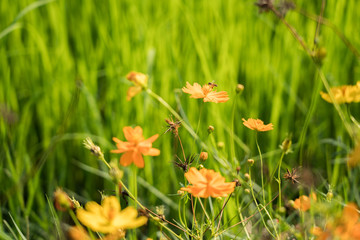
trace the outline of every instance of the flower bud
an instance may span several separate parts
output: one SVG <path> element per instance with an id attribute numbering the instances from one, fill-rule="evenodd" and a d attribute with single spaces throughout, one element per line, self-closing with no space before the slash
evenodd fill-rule
<path id="1" fill-rule="evenodd" d="M 219 142 L 218 141 L 217 146 L 219 149 L 223 149 L 225 147 L 225 143 L 223 142 Z"/>
<path id="2" fill-rule="evenodd" d="M 113 161 L 113 162 L 110 163 L 111 169 L 110 167 L 109 174 L 112 177 L 115 182 L 118 182 L 122 179 L 123 175 L 123 171 L 119 169 L 117 163 Z"/>
<path id="3" fill-rule="evenodd" d="M 282 143 L 280 147 L 285 155 L 286 154 L 287 154 L 291 152 L 291 147 L 292 143 L 291 139 L 287 137 Z"/>
<path id="4" fill-rule="evenodd" d="M 134 82 L 134 84 L 143 87 L 147 87 L 148 77 L 148 76 L 142 73 L 133 71 L 129 73 L 128 73 L 126 77 L 128 80 Z"/>
<path id="5" fill-rule="evenodd" d="M 239 166 L 237 166 L 236 169 L 237 174 L 239 174 L 239 173 L 241 169 L 241 167 Z"/>
<path id="6" fill-rule="evenodd" d="M 331 201 L 334 196 L 333 192 L 331 191 L 329 191 L 326 196 L 327 200 L 330 201 Z"/>
<path id="7" fill-rule="evenodd" d="M 250 166 L 252 166 L 254 164 L 254 160 L 252 159 L 248 159 L 247 161 Z"/>
<path id="8" fill-rule="evenodd" d="M 73 204 L 71 200 L 67 194 L 64 191 L 59 188 L 54 192 L 54 198 L 55 208 L 60 211 L 65 211 L 69 209 L 73 208 Z"/>
<path id="9" fill-rule="evenodd" d="M 244 190 L 246 194 L 250 194 L 250 189 L 247 188 Z"/>
<path id="10" fill-rule="evenodd" d="M 204 167 L 201 163 L 198 168 L 201 169 L 205 168 Z"/>
<path id="11" fill-rule="evenodd" d="M 237 84 L 236 89 L 236 93 L 240 93 L 244 90 L 244 86 L 241 84 Z"/>
<path id="12" fill-rule="evenodd" d="M 211 124 L 208 128 L 208 132 L 210 135 L 213 131 L 214 133 L 214 128 Z"/>
<path id="13" fill-rule="evenodd" d="M 244 174 L 245 181 L 251 180 L 250 179 L 250 175 L 247 173 Z"/>
<path id="14" fill-rule="evenodd" d="M 201 152 L 200 155 L 200 160 L 204 161 L 208 159 L 208 153 L 206 152 Z"/>

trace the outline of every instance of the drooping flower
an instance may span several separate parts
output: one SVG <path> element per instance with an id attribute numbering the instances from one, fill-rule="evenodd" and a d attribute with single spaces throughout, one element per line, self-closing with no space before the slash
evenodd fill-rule
<path id="1" fill-rule="evenodd" d="M 123 230 L 136 228 L 146 224 L 147 218 L 143 216 L 137 217 L 138 213 L 136 209 L 130 206 L 121 211 L 120 204 L 118 200 L 115 196 L 105 197 L 102 202 L 101 206 L 95 202 L 91 201 L 86 204 L 84 209 L 79 208 L 76 213 L 77 217 L 82 224 L 88 227 L 92 230 L 97 232 L 106 233 L 113 233 L 121 229 Z"/>
<path id="2" fill-rule="evenodd" d="M 335 102 L 339 104 L 355 102 L 360 102 L 360 82 L 359 82 L 355 85 L 345 85 L 331 88 L 331 91 L 334 97 Z M 320 94 L 322 98 L 326 101 L 330 103 L 334 103 L 333 102 L 330 97 L 330 95 L 326 93 L 321 91 Z"/>
<path id="3" fill-rule="evenodd" d="M 314 202 L 318 199 L 317 198 L 315 193 L 311 193 L 309 197 L 305 195 L 301 195 L 299 198 L 295 199 L 293 206 L 296 209 L 298 209 L 304 212 L 310 209 L 312 201 Z"/>
<path id="4" fill-rule="evenodd" d="M 228 101 L 229 99 L 227 92 L 223 91 L 217 92 L 213 88 L 217 86 L 216 84 L 212 83 L 204 84 L 202 88 L 198 83 L 194 83 L 193 86 L 188 82 L 186 82 L 186 87 L 183 87 L 182 90 L 184 92 L 190 94 L 190 98 L 203 98 L 204 103 L 205 102 L 213 102 L 217 103 L 224 102 Z"/>
<path id="5" fill-rule="evenodd" d="M 135 86 L 130 86 L 127 92 L 127 101 L 130 101 L 133 97 L 139 93 L 145 88 L 147 87 L 148 77 L 148 76 L 142 73 L 133 71 L 129 73 L 128 73 L 126 77 L 128 80 L 133 82 Z"/>
<path id="6" fill-rule="evenodd" d="M 243 124 L 248 128 L 252 130 L 264 132 L 262 131 L 268 131 L 273 130 L 273 124 L 271 123 L 264 125 L 264 122 L 262 120 L 258 119 L 254 119 L 250 118 L 247 120 L 246 120 L 243 118 L 242 117 Z"/>
<path id="7" fill-rule="evenodd" d="M 118 149 L 110 151 L 113 153 L 124 153 L 120 159 L 120 164 L 123 166 L 127 166 L 133 163 L 140 168 L 144 168 L 144 160 L 142 155 L 158 156 L 160 154 L 160 150 L 156 149 L 157 148 L 152 148 L 152 143 L 157 139 L 159 135 L 157 134 L 145 140 L 143 136 L 143 131 L 140 126 L 136 126 L 134 129 L 131 127 L 124 127 L 123 130 L 125 137 L 128 142 L 124 142 L 113 136 L 113 141 L 115 142 Z"/>
<path id="8" fill-rule="evenodd" d="M 195 197 L 206 198 L 210 196 L 215 198 L 218 197 L 222 197 L 226 196 L 234 191 L 235 186 L 236 182 L 225 182 L 225 178 L 221 176 L 221 174 L 213 170 L 209 170 L 204 168 L 200 170 L 198 170 L 192 166 L 189 171 L 185 175 L 186 179 L 192 184 L 186 187 L 182 187 L 181 190 L 186 191 L 190 193 Z"/>

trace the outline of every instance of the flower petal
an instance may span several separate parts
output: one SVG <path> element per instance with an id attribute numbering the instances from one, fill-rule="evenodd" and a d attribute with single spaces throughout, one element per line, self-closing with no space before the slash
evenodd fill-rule
<path id="1" fill-rule="evenodd" d="M 125 153 L 121 156 L 120 160 L 120 164 L 123 166 L 129 166 L 133 161 L 133 152 L 135 151 L 129 151 Z"/>
<path id="2" fill-rule="evenodd" d="M 138 151 L 133 151 L 132 158 L 134 163 L 137 167 L 142 168 L 144 167 L 144 160 L 140 152 Z"/>
<path id="3" fill-rule="evenodd" d="M 227 92 L 223 91 L 218 92 L 214 91 L 210 92 L 209 92 L 204 99 L 204 102 L 212 102 L 219 103 L 228 101 L 229 99 Z"/>
<path id="4" fill-rule="evenodd" d="M 184 87 L 183 86 L 182 91 L 186 93 L 191 94 L 190 98 L 204 98 L 205 96 L 205 94 L 203 93 L 201 85 L 197 84 L 199 83 L 194 83 L 193 86 L 188 82 L 186 82 L 186 87 Z"/>

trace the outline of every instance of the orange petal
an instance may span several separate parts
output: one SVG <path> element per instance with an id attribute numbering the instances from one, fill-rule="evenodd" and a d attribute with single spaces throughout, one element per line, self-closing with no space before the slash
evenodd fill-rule
<path id="1" fill-rule="evenodd" d="M 132 142 L 139 142 L 143 140 L 142 132 L 142 128 L 138 126 L 133 129 L 133 128 L 128 126 L 123 128 L 124 135 L 127 141 Z"/>
<path id="2" fill-rule="evenodd" d="M 139 168 L 143 168 L 144 166 L 144 160 L 140 152 L 138 151 L 133 151 L 132 157 L 135 165 Z"/>
<path id="3" fill-rule="evenodd" d="M 191 94 L 190 98 L 204 98 L 205 96 L 205 94 L 203 93 L 201 85 L 197 84 L 199 83 L 194 83 L 193 87 L 189 82 L 186 82 L 186 87 L 184 87 L 183 86 L 182 91 L 186 93 Z"/>
<path id="4" fill-rule="evenodd" d="M 156 156 L 160 155 L 160 150 L 155 148 L 151 148 L 145 152 L 141 152 L 145 155 Z"/>
<path id="5" fill-rule="evenodd" d="M 218 92 L 214 91 L 210 92 L 209 92 L 204 99 L 204 102 L 212 102 L 219 103 L 228 101 L 229 99 L 227 92 L 223 91 Z"/>
<path id="6" fill-rule="evenodd" d="M 125 153 L 121 156 L 120 160 L 120 164 L 123 166 L 129 166 L 133 161 L 133 152 L 135 151 L 129 151 Z"/>
<path id="7" fill-rule="evenodd" d="M 142 87 L 140 86 L 132 86 L 128 88 L 127 95 L 127 101 L 129 101 L 135 96 L 142 91 Z"/>
<path id="8" fill-rule="evenodd" d="M 189 171 L 188 172 L 184 174 L 187 180 L 192 184 L 199 183 L 199 182 L 204 183 L 208 182 L 207 181 L 205 177 L 194 167 L 191 167 Z"/>

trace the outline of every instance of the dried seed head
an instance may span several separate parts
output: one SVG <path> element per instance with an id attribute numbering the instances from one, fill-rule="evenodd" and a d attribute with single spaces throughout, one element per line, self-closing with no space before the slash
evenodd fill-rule
<path id="1" fill-rule="evenodd" d="M 273 10 L 273 0 L 258 0 L 258 2 L 254 4 L 259 8 L 259 11 L 260 13 L 265 12 L 267 12 L 271 10 L 272 8 Z"/>
<path id="2" fill-rule="evenodd" d="M 241 169 L 241 167 L 239 166 L 237 166 L 236 169 L 237 174 L 239 174 L 239 173 Z"/>
<path id="3" fill-rule="evenodd" d="M 85 147 L 85 148 L 89 149 L 91 153 L 100 159 L 103 159 L 104 157 L 103 152 L 102 152 L 100 147 L 94 144 L 91 138 L 87 137 L 83 142 L 83 143 Z"/>
<path id="4" fill-rule="evenodd" d="M 204 161 L 208 159 L 208 153 L 206 152 L 201 152 L 200 155 L 200 160 Z"/>
<path id="5" fill-rule="evenodd" d="M 168 125 L 168 128 L 165 132 L 166 134 L 169 130 L 170 131 L 175 135 L 176 138 L 178 135 L 178 130 L 181 125 L 181 121 L 174 121 L 174 120 L 170 118 L 170 121 L 169 119 L 165 119 L 165 121 Z"/>
<path id="6" fill-rule="evenodd" d="M 240 181 L 238 179 L 234 179 L 233 183 L 234 181 L 236 185 L 234 186 L 239 187 L 241 186 L 241 185 Z"/>

